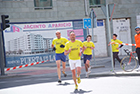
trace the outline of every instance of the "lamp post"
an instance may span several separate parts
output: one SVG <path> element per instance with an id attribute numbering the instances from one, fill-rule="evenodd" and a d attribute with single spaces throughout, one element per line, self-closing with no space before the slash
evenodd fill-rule
<path id="1" fill-rule="evenodd" d="M 109 14 L 109 10 L 108 5 L 109 5 L 107 1 L 107 0 L 106 1 L 106 19 L 108 30 L 107 28 L 109 39 L 108 37 L 109 41 L 110 43 L 111 41 L 111 31 L 110 27 Z M 112 50 L 112 46 L 110 44 L 110 52 L 111 58 L 112 70 L 114 73 L 114 68 L 113 57 Z"/>

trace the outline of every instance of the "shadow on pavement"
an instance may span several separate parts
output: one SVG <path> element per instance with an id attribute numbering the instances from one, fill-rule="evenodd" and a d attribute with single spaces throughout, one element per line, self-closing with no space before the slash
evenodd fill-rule
<path id="1" fill-rule="evenodd" d="M 74 90 L 74 92 L 69 93 L 72 94 L 81 94 L 93 92 L 91 91 L 93 90 L 87 91 L 80 89 L 78 90 Z"/>
<path id="2" fill-rule="evenodd" d="M 74 83 L 73 84 L 66 82 L 64 83 L 57 84 L 57 86 L 62 86 L 73 85 Z"/>

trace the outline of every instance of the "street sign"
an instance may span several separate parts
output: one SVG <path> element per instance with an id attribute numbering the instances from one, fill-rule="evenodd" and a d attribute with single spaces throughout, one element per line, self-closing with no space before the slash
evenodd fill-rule
<path id="1" fill-rule="evenodd" d="M 91 28 L 91 18 L 84 18 L 83 21 L 83 28 L 87 29 L 85 28 Z"/>
<path id="2" fill-rule="evenodd" d="M 97 20 L 97 26 L 103 26 L 103 20 Z"/>

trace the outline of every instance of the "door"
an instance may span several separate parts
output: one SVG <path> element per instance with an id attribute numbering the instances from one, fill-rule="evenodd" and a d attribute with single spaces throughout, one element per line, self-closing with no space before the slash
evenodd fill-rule
<path id="1" fill-rule="evenodd" d="M 120 40 L 124 43 L 128 43 L 128 35 L 127 31 L 120 31 L 119 34 L 119 40 Z M 125 54 L 124 49 L 129 49 L 128 46 L 125 45 L 120 49 L 119 54 L 120 55 L 125 55 L 126 53 Z"/>

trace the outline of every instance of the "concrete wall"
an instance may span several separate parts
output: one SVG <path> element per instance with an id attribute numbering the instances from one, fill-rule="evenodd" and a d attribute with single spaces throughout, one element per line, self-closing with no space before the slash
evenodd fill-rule
<path id="1" fill-rule="evenodd" d="M 10 21 L 13 22 L 27 22 L 44 21 L 49 21 L 66 20 L 77 19 L 81 19 L 85 17 L 84 0 L 53 0 L 53 8 L 51 9 L 39 10 L 35 10 L 34 5 L 34 0 L 15 1 L 8 1 L 0 0 L 0 15 L 5 14 L 6 14 L 10 16 Z M 140 0 L 107 0 L 109 4 L 110 3 L 115 3 L 116 5 L 116 7 L 114 13 L 113 18 L 119 18 L 130 17 L 131 19 L 131 27 L 133 30 L 136 25 L 136 15 L 140 13 Z M 100 8 L 96 8 L 95 10 L 98 19 L 104 19 L 105 17 L 101 9 Z M 89 0 L 87 0 L 88 7 L 89 7 Z M 90 12 L 90 9 L 88 8 L 88 12 Z"/>
<path id="2" fill-rule="evenodd" d="M 81 19 L 85 17 L 84 6 L 84 0 L 53 0 L 53 8 L 51 9 L 39 10 L 35 10 L 34 5 L 34 0 L 15 1 L 4 1 L 0 0 L 0 15 L 5 14 L 6 14 L 10 16 L 10 21 L 13 22 L 27 22 L 44 21 L 51 21 L 64 20 L 77 19 Z"/>
<path id="3" fill-rule="evenodd" d="M 97 42 L 95 42 L 94 41 L 95 47 L 94 52 L 95 50 L 95 56 L 98 57 L 103 57 L 108 56 L 107 51 L 107 46 L 106 37 L 105 24 L 105 20 L 103 20 L 103 26 L 97 26 L 97 27 L 93 29 L 94 35 L 97 36 L 97 40 L 96 38 Z M 92 35 L 92 29 L 90 29 L 90 35 Z M 95 41 L 95 39 L 93 40 Z"/>

